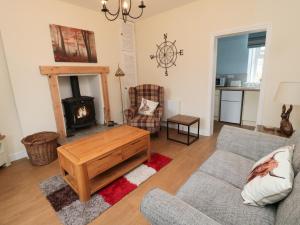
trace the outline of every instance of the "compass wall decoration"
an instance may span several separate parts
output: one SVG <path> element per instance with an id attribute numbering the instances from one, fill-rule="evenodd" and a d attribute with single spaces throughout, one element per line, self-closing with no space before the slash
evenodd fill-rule
<path id="1" fill-rule="evenodd" d="M 157 50 L 155 55 L 150 55 L 151 60 L 152 59 L 156 59 L 158 66 L 157 64 L 158 69 L 160 67 L 165 69 L 165 76 L 168 76 L 168 68 L 173 67 L 171 66 L 176 66 L 176 63 L 178 56 L 183 56 L 183 49 L 182 49 L 178 51 L 176 45 L 176 40 L 172 42 L 167 40 L 168 39 L 168 35 L 166 34 L 164 34 L 164 42 L 163 42 L 159 45 L 155 45 L 157 46 Z"/>

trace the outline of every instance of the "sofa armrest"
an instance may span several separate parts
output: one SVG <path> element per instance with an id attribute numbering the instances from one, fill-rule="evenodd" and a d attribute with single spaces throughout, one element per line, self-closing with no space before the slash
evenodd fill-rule
<path id="1" fill-rule="evenodd" d="M 248 130 L 235 127 L 227 126 L 223 126 L 223 127 L 218 137 L 217 142 L 217 149 L 220 150 L 232 152 L 250 159 L 256 161 L 280 147 L 284 146 L 288 139 L 286 138 Z"/>
<path id="2" fill-rule="evenodd" d="M 169 224 L 176 225 L 220 225 L 219 223 L 202 213 L 198 210 L 183 201 L 175 196 L 173 196 L 159 189 L 154 189 L 147 194 L 144 198 L 141 205 L 141 211 L 144 215 L 150 222 L 153 225 L 171 225 Z"/>
<path id="3" fill-rule="evenodd" d="M 162 106 L 158 106 L 154 113 L 154 116 L 161 119 L 163 115 L 163 107 Z"/>
<path id="4" fill-rule="evenodd" d="M 132 106 L 128 109 L 124 110 L 124 114 L 127 122 L 128 122 L 134 118 L 137 112 L 137 108 Z"/>

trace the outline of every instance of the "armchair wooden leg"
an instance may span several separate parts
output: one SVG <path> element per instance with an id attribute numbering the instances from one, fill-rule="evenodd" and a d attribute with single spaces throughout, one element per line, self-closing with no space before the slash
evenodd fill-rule
<path id="1" fill-rule="evenodd" d="M 150 136 L 153 137 L 159 137 L 159 131 L 153 133 L 151 133 Z"/>

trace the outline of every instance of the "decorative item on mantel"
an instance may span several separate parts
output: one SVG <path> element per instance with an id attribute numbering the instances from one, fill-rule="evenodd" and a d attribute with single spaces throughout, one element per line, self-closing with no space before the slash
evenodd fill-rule
<path id="1" fill-rule="evenodd" d="M 127 0 L 118 0 L 118 10 L 114 13 L 111 12 L 107 7 L 108 0 L 102 0 L 102 7 L 101 11 L 104 12 L 105 16 L 109 21 L 113 21 L 117 19 L 121 12 L 121 17 L 126 24 L 128 17 L 132 19 L 137 19 L 141 17 L 143 13 L 144 8 L 146 8 L 146 7 L 143 0 L 141 0 L 140 5 L 137 7 L 141 9 L 141 10 L 140 14 L 137 16 L 130 15 L 132 7 L 132 2 L 133 1 L 129 0 L 129 4 Z"/>
<path id="2" fill-rule="evenodd" d="M 300 97 L 299 99 L 300 93 L 300 82 L 281 82 L 279 85 L 275 98 L 276 101 L 281 103 L 284 104 L 282 108 L 282 112 L 281 116 L 282 120 L 280 124 L 280 131 L 288 137 L 290 137 L 293 133 L 294 132 L 293 127 L 290 121 L 289 120 L 290 115 L 293 109 L 293 105 L 300 105 Z M 289 104 L 290 106 L 288 110 L 285 109 L 287 109 L 285 104 Z"/>
<path id="3" fill-rule="evenodd" d="M 118 64 L 118 68 L 115 74 L 115 76 L 119 78 L 120 91 L 121 99 L 122 115 L 122 119 L 124 125 L 124 110 L 123 97 L 122 90 L 121 77 L 124 77 L 125 75 L 125 74 L 121 68 L 120 68 Z"/>
<path id="4" fill-rule="evenodd" d="M 168 76 L 168 68 L 173 67 L 171 66 L 176 66 L 176 62 L 178 57 L 178 55 L 183 56 L 183 49 L 182 49 L 178 51 L 176 45 L 176 40 L 172 42 L 171 42 L 167 40 L 168 36 L 165 32 L 164 37 L 164 41 L 159 45 L 157 45 L 157 50 L 155 55 L 150 55 L 150 58 L 153 59 L 155 58 L 157 62 L 157 67 L 160 67 L 165 69 L 165 76 Z"/>

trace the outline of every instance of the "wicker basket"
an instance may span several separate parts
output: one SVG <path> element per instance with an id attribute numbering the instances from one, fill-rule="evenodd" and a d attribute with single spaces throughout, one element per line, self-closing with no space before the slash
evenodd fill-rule
<path id="1" fill-rule="evenodd" d="M 54 132 L 40 132 L 23 138 L 21 142 L 25 145 L 27 152 L 27 153 L 32 164 L 41 166 L 42 165 L 46 165 L 57 159 L 57 149 L 56 149 L 58 145 L 57 140 L 59 136 L 60 135 Z"/>

